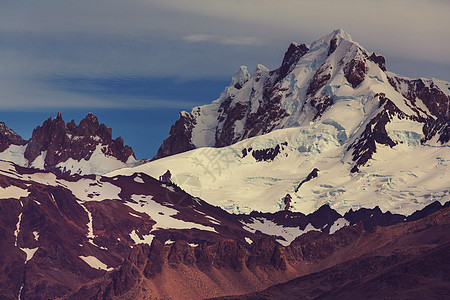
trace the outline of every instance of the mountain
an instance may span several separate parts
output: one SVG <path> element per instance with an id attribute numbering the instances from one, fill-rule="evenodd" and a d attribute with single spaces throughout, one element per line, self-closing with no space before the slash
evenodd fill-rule
<path id="1" fill-rule="evenodd" d="M 195 298 L 226 295 L 227 291 L 246 293 L 302 275 L 300 260 L 286 257 L 287 253 L 302 251 L 305 261 L 313 261 L 321 253 L 321 260 L 346 246 L 375 225 L 407 224 L 408 218 L 374 211 L 364 212 L 350 212 L 344 217 L 327 207 L 307 216 L 286 211 L 275 214 L 240 216 L 232 215 L 184 192 L 175 185 L 158 181 L 144 174 L 110 177 L 94 176 L 64 176 L 42 171 L 20 167 L 8 162 L 0 162 L 0 225 L 4 234 L 1 238 L 1 280 L 0 293 L 4 299 L 15 298 L 27 299 L 38 293 L 41 298 L 66 297 L 70 299 L 122 296 L 144 291 L 151 295 L 178 297 L 186 284 L 193 285 L 192 274 L 196 274 L 197 288 L 188 289 L 183 295 Z M 322 239 L 326 237 L 326 243 L 307 250 L 297 239 L 310 230 Z M 416 215 L 412 223 L 445 209 L 438 205 Z M 229 291 L 227 286 L 236 284 L 236 280 L 246 280 Z M 223 286 L 213 283 L 215 279 L 221 280 Z M 206 285 L 208 290 L 199 292 Z M 173 278 L 185 278 L 174 282 Z"/>
<path id="2" fill-rule="evenodd" d="M 53 298 L 62 296 L 83 284 L 89 282 L 122 265 L 140 243 L 150 245 L 153 239 L 159 240 L 164 244 L 169 245 L 179 240 L 185 241 L 185 247 L 194 248 L 205 243 L 211 244 L 227 239 L 245 242 L 245 237 L 254 240 L 264 235 L 248 232 L 242 228 L 242 224 L 225 212 L 185 193 L 176 186 L 163 183 L 143 174 L 110 178 L 96 175 L 80 176 L 57 175 L 50 172 L 20 167 L 9 162 L 0 161 L 0 249 L 0 299 L 32 299 L 37 294 L 39 298 Z"/>
<path id="3" fill-rule="evenodd" d="M 320 271 L 311 273 L 281 284 L 275 285 L 265 290 L 241 296 L 222 297 L 217 299 L 262 299 L 266 300 L 273 299 L 415 299 L 439 299 L 446 298 L 450 292 L 450 281 L 448 275 L 450 271 L 450 266 L 447 262 L 450 257 L 450 245 L 448 237 L 448 227 L 449 211 L 445 210 L 435 214 L 419 222 L 393 226 L 388 228 L 381 228 L 373 232 L 368 232 L 360 245 L 355 245 L 350 259 Z M 360 251 L 364 246 L 372 249 L 362 255 Z M 428 222 L 433 222 L 427 229 L 422 226 Z M 442 222 L 446 217 L 447 221 Z"/>
<path id="4" fill-rule="evenodd" d="M 279 68 L 271 71 L 260 64 L 251 75 L 245 67 L 240 67 L 219 98 L 210 104 L 194 108 L 191 113 L 181 112 L 179 120 L 172 126 L 168 137 L 162 144 L 153 161 L 133 169 L 124 169 L 111 174 L 131 174 L 139 171 L 156 177 L 169 169 L 176 183 L 185 190 L 231 212 L 248 213 L 252 211 L 275 212 L 282 209 L 284 198 L 288 193 L 291 198 L 290 210 L 311 213 L 327 203 L 340 213 L 361 207 L 372 208 L 378 205 L 381 210 L 407 215 L 437 200 L 443 203 L 450 199 L 448 165 L 449 161 L 450 83 L 435 79 L 410 79 L 387 71 L 384 56 L 366 50 L 340 29 L 308 45 L 291 43 Z"/>
<path id="5" fill-rule="evenodd" d="M 112 131 L 89 113 L 77 126 L 74 121 L 65 123 L 60 114 L 35 129 L 30 140 L 26 141 L 0 122 L 0 299 L 199 299 L 223 297 L 227 299 L 432 298 L 443 299 L 450 293 L 449 268 L 450 193 L 449 186 L 449 84 L 435 79 L 409 79 L 386 71 L 384 58 L 363 48 L 340 29 L 309 45 L 292 43 L 279 69 L 271 71 L 259 65 L 252 76 L 241 66 L 219 99 L 208 105 L 195 108 L 192 113 L 182 112 L 154 160 L 136 167 L 132 149 L 124 144 L 122 138 L 112 139 Z"/>
<path id="6" fill-rule="evenodd" d="M 288 247 L 281 247 L 266 238 L 244 247 L 229 241 L 202 248 L 196 253 L 181 243 L 169 249 L 164 249 L 161 244 L 155 243 L 150 247 L 144 246 L 133 254 L 117 271 L 105 275 L 102 279 L 81 288 L 65 299 L 107 298 L 138 299 L 160 298 L 165 299 L 202 299 L 221 294 L 241 294 L 246 290 L 259 289 L 272 281 L 283 281 L 297 273 L 302 275 L 292 280 L 272 287 L 265 291 L 245 296 L 219 298 L 222 299 L 314 299 L 325 294 L 327 299 L 377 298 L 381 295 L 388 298 L 404 295 L 414 298 L 418 297 L 437 299 L 449 293 L 448 264 L 444 263 L 448 257 L 449 239 L 445 233 L 449 230 L 448 208 L 419 221 L 366 231 L 360 227 L 345 227 L 333 235 L 312 232 L 297 239 Z M 159 267 L 160 272 L 149 274 L 149 270 L 156 268 L 153 260 L 162 256 L 163 262 Z M 220 264 L 225 255 L 229 264 Z M 205 264 L 205 256 L 209 258 Z"/>
<path id="7" fill-rule="evenodd" d="M 389 234 L 393 225 L 405 228 L 401 234 L 412 235 L 421 232 L 430 238 L 439 234 L 442 225 L 448 226 L 448 219 L 441 216 L 448 213 L 448 202 L 444 207 L 437 202 L 410 216 L 381 212 L 380 208 L 351 211 L 342 216 L 327 205 L 308 215 L 287 211 L 274 213 L 253 213 L 249 215 L 234 215 L 186 193 L 166 178 L 160 181 L 142 173 L 125 176 L 106 177 L 97 175 L 62 175 L 40 170 L 21 167 L 9 162 L 0 161 L 0 248 L 0 298 L 7 299 L 62 298 L 66 299 L 133 298 L 190 298 L 195 299 L 253 292 L 335 265 L 348 259 L 347 252 L 359 245 L 358 256 L 372 250 L 362 240 L 372 241 L 377 237 Z M 440 244 L 442 240 L 435 238 L 434 243 Z"/>
<path id="8" fill-rule="evenodd" d="M 259 64 L 250 76 L 246 66 L 241 66 L 233 77 L 230 85 L 222 93 L 219 99 L 208 105 L 193 108 L 191 113 L 182 112 L 179 119 L 170 130 L 169 136 L 162 144 L 155 158 L 159 158 L 202 147 L 221 147 L 230 145 L 248 138 L 269 133 L 277 129 L 296 127 L 308 127 L 311 122 L 322 122 L 329 119 L 342 127 L 342 139 L 346 139 L 358 129 L 365 129 L 372 120 L 376 128 L 374 132 L 368 130 L 365 135 L 380 144 L 392 146 L 394 142 L 384 135 L 387 116 L 428 124 L 423 141 L 429 140 L 439 132 L 437 139 L 442 143 L 448 142 L 448 130 L 450 83 L 432 79 L 410 79 L 386 71 L 385 58 L 378 54 L 369 52 L 352 40 L 351 36 L 340 28 L 332 33 L 316 41 L 309 47 L 304 44 L 291 43 L 279 68 L 271 71 Z M 368 157 L 375 151 L 367 144 L 360 150 L 355 144 L 352 148 L 354 155 L 365 149 L 369 149 Z M 338 116 L 334 114 L 342 114 L 347 110 L 352 110 L 353 114 Z M 361 165 L 367 162 L 365 157 L 355 164 Z"/>
<path id="9" fill-rule="evenodd" d="M 21 146 L 26 144 L 26 141 L 12 130 L 6 126 L 5 122 L 0 122 L 0 152 L 2 152 L 6 150 L 12 145 Z"/>
<path id="10" fill-rule="evenodd" d="M 31 139 L 26 142 L 4 124 L 0 122 L 0 159 L 11 161 L 19 165 L 62 173 L 93 174 L 99 174 L 132 165 L 136 160 L 131 147 L 125 145 L 121 137 L 112 140 L 112 129 L 103 124 L 99 124 L 97 117 L 90 113 L 76 125 L 74 120 L 66 124 L 62 118 L 61 114 L 57 114 L 55 119 L 49 118 L 42 125 L 34 129 Z"/>

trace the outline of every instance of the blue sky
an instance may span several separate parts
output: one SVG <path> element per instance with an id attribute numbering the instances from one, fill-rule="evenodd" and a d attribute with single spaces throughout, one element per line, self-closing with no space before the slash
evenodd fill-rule
<path id="1" fill-rule="evenodd" d="M 113 128 L 113 136 L 123 136 L 126 143 L 132 146 L 139 158 L 148 158 L 153 156 L 181 110 L 190 110 L 193 106 L 206 104 L 217 98 L 239 65 L 247 65 L 251 71 L 259 62 L 272 69 L 278 67 L 290 41 L 309 43 L 339 27 L 350 33 L 352 37 L 368 50 L 380 52 L 386 57 L 388 70 L 411 77 L 434 77 L 450 81 L 450 22 L 448 16 L 450 2 L 446 0 L 377 0 L 308 1 L 294 0 L 271 1 L 267 0 L 119 0 L 15 1 L 5 0 L 0 2 L 0 119 L 25 138 L 29 138 L 33 128 L 60 111 L 66 121 L 74 119 L 78 122 L 87 112 L 95 112 L 100 121 Z"/>

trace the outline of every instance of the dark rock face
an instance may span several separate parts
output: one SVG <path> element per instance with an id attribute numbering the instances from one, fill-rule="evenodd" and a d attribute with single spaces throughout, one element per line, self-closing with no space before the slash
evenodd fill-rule
<path id="1" fill-rule="evenodd" d="M 245 158 L 250 152 L 257 162 L 261 161 L 271 161 L 280 154 L 283 149 L 284 151 L 284 147 L 288 145 L 287 141 L 282 143 L 275 146 L 275 147 L 258 150 L 254 150 L 253 148 L 244 148 L 242 151 L 243 158 L 244 156 Z"/>
<path id="2" fill-rule="evenodd" d="M 386 124 L 390 121 L 393 116 L 397 116 L 400 120 L 406 118 L 406 115 L 396 107 L 394 103 L 390 100 L 379 94 L 380 102 L 380 107 L 383 107 L 383 110 L 367 124 L 365 131 L 357 140 L 348 147 L 348 151 L 353 150 L 353 160 L 355 164 L 351 171 L 352 173 L 358 171 L 360 166 L 366 164 L 376 151 L 376 143 L 394 147 L 396 144 L 389 136 L 386 131 Z"/>
<path id="3" fill-rule="evenodd" d="M 331 77 L 331 68 L 333 67 L 326 65 L 322 65 L 317 71 L 311 81 L 308 87 L 307 91 L 307 95 L 313 95 L 320 89 L 327 84 L 328 81 Z"/>
<path id="4" fill-rule="evenodd" d="M 441 144 L 445 144 L 449 142 L 450 140 L 450 119 L 438 118 L 437 119 L 429 118 L 425 124 L 423 128 L 424 138 L 422 139 L 422 143 L 432 139 L 433 137 L 437 135 L 438 136 L 438 140 Z"/>
<path id="5" fill-rule="evenodd" d="M 439 299 L 450 292 L 450 283 L 446 275 L 450 270 L 447 264 L 441 264 L 449 258 L 450 248 L 447 244 L 427 252 L 423 250 L 418 254 L 414 253 L 410 254 L 403 250 L 401 254 L 384 256 L 372 256 L 355 259 L 317 273 L 298 278 L 283 284 L 276 285 L 264 291 L 241 296 L 221 297 L 220 299 L 298 299 L 356 299 L 386 299 L 390 298 L 401 299 L 415 299 L 420 298 Z"/>
<path id="6" fill-rule="evenodd" d="M 336 50 L 337 46 L 337 38 L 335 37 L 332 39 L 331 39 L 329 48 L 328 55 L 329 56 Z"/>
<path id="7" fill-rule="evenodd" d="M 269 161 L 273 160 L 276 156 L 280 154 L 281 150 L 285 150 L 283 146 L 287 146 L 287 142 L 285 142 L 275 146 L 274 148 L 270 148 L 259 150 L 254 150 L 252 151 L 252 155 L 255 159 L 257 161 Z"/>
<path id="8" fill-rule="evenodd" d="M 382 212 L 378 206 L 372 209 L 362 208 L 356 211 L 351 210 L 344 215 L 344 218 L 350 222 L 350 224 L 357 224 L 361 222 L 363 225 L 365 230 L 370 230 L 376 226 L 389 226 L 400 223 L 405 221 L 405 216 L 397 214 L 393 214 L 388 211 L 385 213 Z"/>
<path id="9" fill-rule="evenodd" d="M 416 99 L 420 99 L 432 115 L 442 118 L 450 118 L 450 113 L 449 109 L 450 103 L 450 98 L 443 93 L 434 83 L 432 80 L 420 79 L 411 79 L 400 77 L 389 77 L 389 83 L 408 100 L 410 101 L 411 105 L 418 109 L 416 103 Z M 406 86 L 406 88 L 400 88 L 400 86 Z"/>
<path id="10" fill-rule="evenodd" d="M 246 116 L 249 106 L 240 103 L 236 103 L 232 108 L 230 106 L 232 99 L 229 98 L 222 103 L 219 109 L 218 123 L 217 130 L 215 134 L 215 147 L 223 147 L 234 143 L 240 140 L 240 136 L 235 137 L 235 132 L 234 128 L 236 121 L 240 121 Z"/>
<path id="11" fill-rule="evenodd" d="M 327 108 L 331 106 L 334 102 L 332 98 L 328 96 L 324 96 L 322 97 L 318 97 L 311 99 L 310 103 L 312 107 L 316 108 L 316 112 L 317 111 L 313 119 L 314 120 L 320 118 Z"/>
<path id="12" fill-rule="evenodd" d="M 354 88 L 355 88 L 360 85 L 365 78 L 365 74 L 366 75 L 368 71 L 368 67 L 367 67 L 364 59 L 353 59 L 350 63 L 345 66 L 344 70 L 344 74 L 347 80 L 352 86 Z"/>
<path id="13" fill-rule="evenodd" d="M 255 113 L 250 113 L 247 117 L 242 138 L 247 138 L 270 132 L 279 125 L 281 120 L 289 115 L 281 105 L 281 100 L 285 91 L 278 85 L 272 88 L 271 87 L 270 81 L 268 81 L 263 96 L 262 102 Z"/>
<path id="14" fill-rule="evenodd" d="M 0 152 L 2 152 L 6 150 L 10 145 L 25 145 L 26 141 L 12 130 L 6 126 L 5 122 L 0 122 Z"/>
<path id="15" fill-rule="evenodd" d="M 427 115 L 427 117 L 418 118 L 418 121 L 426 123 L 423 128 L 424 137 L 422 141 L 423 143 L 431 139 L 437 135 L 439 143 L 444 144 L 450 140 L 450 97 L 445 95 L 440 89 L 432 80 L 420 79 L 411 79 L 400 77 L 389 77 L 389 83 L 407 99 L 408 99 L 407 105 L 419 115 Z M 426 111 L 416 104 L 418 98 L 426 107 L 428 111 Z M 450 87 L 447 83 L 447 88 Z"/>
<path id="16" fill-rule="evenodd" d="M 374 53 L 372 53 L 370 57 L 369 55 L 369 59 L 378 65 L 382 71 L 386 71 L 386 64 L 384 56 Z"/>
<path id="17" fill-rule="evenodd" d="M 436 201 L 430 204 L 421 210 L 414 212 L 411 216 L 406 216 L 398 214 L 393 214 L 389 211 L 383 212 L 377 207 L 371 209 L 365 208 L 361 208 L 355 211 L 351 210 L 342 215 L 331 209 L 329 205 L 324 205 L 314 212 L 308 215 L 305 215 L 299 212 L 281 211 L 274 213 L 269 213 L 253 212 L 248 215 L 238 215 L 239 219 L 245 224 L 252 223 L 252 219 L 259 219 L 268 220 L 276 224 L 289 228 L 299 228 L 303 231 L 309 223 L 315 228 L 320 228 L 323 233 L 329 233 L 331 228 L 335 221 L 341 218 L 345 218 L 351 226 L 361 225 L 366 230 L 370 230 L 377 226 L 384 227 L 406 222 L 416 221 L 426 217 L 450 205 L 450 201 L 443 205 Z M 283 239 L 281 236 L 276 238 Z"/>
<path id="18" fill-rule="evenodd" d="M 314 178 L 318 177 L 319 170 L 316 168 L 314 168 L 307 176 L 304 180 L 302 180 L 295 190 L 295 192 L 298 192 L 299 188 L 305 183 L 313 179 Z"/>
<path id="19" fill-rule="evenodd" d="M 270 132 L 279 125 L 279 122 L 289 114 L 281 106 L 281 100 L 285 91 L 278 83 L 287 76 L 293 69 L 301 57 L 307 53 L 309 49 L 305 44 L 300 45 L 292 43 L 285 54 L 283 60 L 282 65 L 277 69 L 270 72 L 268 77 L 264 83 L 263 92 L 263 97 L 261 100 L 256 112 L 251 113 L 249 109 L 249 104 L 245 106 L 239 103 L 229 112 L 225 109 L 222 112 L 222 118 L 226 119 L 224 128 L 230 129 L 234 127 L 235 121 L 245 119 L 245 123 L 243 133 L 232 140 L 222 136 L 223 128 L 220 135 L 216 135 L 216 146 L 227 146 L 243 139 Z M 234 131 L 229 130 L 228 136 L 234 136 Z"/>
<path id="20" fill-rule="evenodd" d="M 30 164 L 44 151 L 46 151 L 44 169 L 48 170 L 57 171 L 55 168 L 58 163 L 66 161 L 70 158 L 79 161 L 82 159 L 89 160 L 92 154 L 99 145 L 103 146 L 101 150 L 105 155 L 112 156 L 125 163 L 130 157 L 134 158 L 134 154 L 130 146 L 124 146 L 123 138 L 112 139 L 112 129 L 103 124 L 99 124 L 97 117 L 90 113 L 77 126 L 73 120 L 66 124 L 59 113 L 54 120 L 50 118 L 44 122 L 42 126 L 35 128 L 26 148 L 24 155 Z"/>
<path id="21" fill-rule="evenodd" d="M 191 141 L 192 135 L 192 129 L 195 124 L 195 120 L 191 114 L 185 113 L 180 113 L 180 117 L 170 129 L 168 138 L 164 140 L 156 155 L 153 159 L 157 159 L 171 155 L 191 150 L 195 148 Z"/>
<path id="22" fill-rule="evenodd" d="M 278 83 L 278 82 L 289 74 L 295 66 L 301 57 L 305 55 L 309 50 L 309 48 L 304 44 L 299 45 L 294 43 L 291 43 L 287 51 L 284 56 L 282 64 L 279 69 L 278 69 L 273 72 L 277 74 L 275 78 L 274 84 Z"/>
<path id="23" fill-rule="evenodd" d="M 445 233 L 449 230 L 449 209 L 443 209 L 430 216 L 413 222 L 365 231 L 360 227 L 346 227 L 330 237 L 316 232 L 311 232 L 302 236 L 293 242 L 288 248 L 288 262 L 290 257 L 318 262 L 325 257 L 333 257 L 333 253 L 339 249 L 346 249 L 350 255 L 350 259 L 303 275 L 287 282 L 275 285 L 263 291 L 239 296 L 222 297 L 217 299 L 372 299 L 409 299 L 424 298 L 439 299 L 450 293 L 450 281 L 448 277 L 449 267 L 448 261 L 450 252 L 449 239 Z M 358 244 L 364 239 L 364 245 Z"/>

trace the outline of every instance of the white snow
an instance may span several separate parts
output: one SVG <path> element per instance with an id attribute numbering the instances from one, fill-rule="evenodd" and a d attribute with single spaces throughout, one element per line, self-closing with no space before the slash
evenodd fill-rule
<path id="1" fill-rule="evenodd" d="M 166 240 L 164 244 L 165 245 L 169 245 L 174 243 L 176 241 L 173 241 L 169 239 L 170 240 Z"/>
<path id="2" fill-rule="evenodd" d="M 88 210 L 86 206 L 82 204 L 81 206 L 87 213 L 88 217 L 88 221 L 87 225 L 88 229 L 87 237 L 91 243 L 93 243 L 92 241 L 95 237 L 94 233 L 93 232 L 93 220 L 91 212 Z"/>
<path id="3" fill-rule="evenodd" d="M 301 58 L 291 73 L 279 83 L 278 94 L 281 98 L 281 105 L 289 115 L 281 120 L 272 132 L 244 140 L 228 147 L 214 148 L 216 130 L 221 130 L 225 122 L 218 120 L 222 113 L 218 109 L 224 101 L 231 99 L 230 108 L 238 103 L 249 105 L 248 109 L 252 112 L 259 110 L 264 82 L 273 79 L 266 67 L 259 65 L 249 79 L 242 68 L 218 98 L 210 104 L 194 108 L 190 114 L 197 121 L 191 135 L 193 144 L 200 148 L 154 161 L 134 168 L 123 169 L 112 172 L 108 176 L 132 174 L 140 171 L 156 178 L 169 169 L 174 179 L 181 178 L 175 183 L 194 195 L 234 213 L 248 213 L 252 210 L 274 212 L 280 209 L 279 202 L 288 192 L 292 197 L 292 210 L 310 214 L 324 204 L 328 204 L 341 213 L 362 207 L 372 208 L 378 205 L 384 211 L 389 210 L 396 213 L 409 214 L 437 200 L 443 202 L 450 200 L 448 163 L 450 159 L 448 147 L 441 147 L 433 140 L 424 145 L 420 144 L 423 124 L 403 118 L 394 117 L 386 127 L 389 137 L 398 144 L 392 148 L 378 145 L 374 158 L 361 168 L 359 173 L 350 173 L 353 164 L 351 151 L 346 150 L 364 131 L 369 122 L 381 111 L 380 104 L 383 94 L 407 115 L 416 117 L 430 113 L 419 99 L 415 103 L 420 110 L 418 114 L 409 107 L 403 95 L 408 89 L 402 85 L 398 93 L 391 85 L 388 78 L 398 76 L 389 72 L 384 72 L 373 62 L 366 57 L 372 55 L 341 29 L 312 43 L 310 51 Z M 316 93 L 316 97 L 329 96 L 333 103 L 320 118 L 312 122 L 316 111 L 305 102 L 307 89 L 312 78 L 319 69 L 331 76 L 327 84 Z M 354 89 L 344 76 L 344 67 L 354 58 L 365 61 L 368 71 L 363 82 Z M 251 148 L 255 151 L 274 147 L 284 142 L 289 143 L 272 162 L 255 162 L 251 154 L 243 157 L 242 150 Z M 304 184 L 297 193 L 293 190 L 315 167 L 321 171 L 319 177 Z M 426 86 L 433 84 L 449 95 L 448 83 L 432 79 L 422 79 Z M 244 133 L 239 131 L 245 118 L 234 124 L 235 138 Z M 335 38 L 337 47 L 332 54 L 328 55 L 330 40 Z M 245 78 L 242 89 L 235 89 L 236 78 Z M 184 116 L 189 117 L 185 111 Z"/>
<path id="4" fill-rule="evenodd" d="M 285 239 L 277 239 L 278 242 L 284 246 L 290 245 L 292 241 L 299 236 L 312 230 L 320 230 L 315 228 L 310 224 L 307 225 L 303 231 L 298 227 L 287 227 L 274 223 L 273 221 L 262 218 L 252 218 L 252 223 L 243 223 L 243 228 L 250 232 L 254 233 L 258 230 L 268 235 L 275 236 L 280 236 Z"/>
<path id="5" fill-rule="evenodd" d="M 69 158 L 67 161 L 56 164 L 56 168 L 60 169 L 64 172 L 68 171 L 72 174 L 78 174 L 82 175 L 87 174 L 96 174 L 100 175 L 114 170 L 126 167 L 128 163 L 124 163 L 116 158 L 111 156 L 106 155 L 101 151 L 105 146 L 99 144 L 94 151 L 88 161 L 84 158 L 79 161 Z M 129 164 L 133 164 L 136 160 L 132 159 Z"/>
<path id="6" fill-rule="evenodd" d="M 120 199 L 119 195 L 121 191 L 121 188 L 111 183 L 102 181 L 100 176 L 96 176 L 96 180 L 86 179 L 81 179 L 75 182 L 63 181 L 59 181 L 61 182 L 70 189 L 77 198 L 82 201 L 102 201 L 108 199 Z"/>
<path id="7" fill-rule="evenodd" d="M 37 242 L 39 238 L 39 232 L 35 231 L 33 232 L 34 238 Z"/>
<path id="8" fill-rule="evenodd" d="M 36 157 L 32 163 L 31 162 L 31 167 L 37 168 L 40 169 L 44 169 L 46 154 L 47 156 L 47 151 L 42 151 L 40 155 Z"/>
<path id="9" fill-rule="evenodd" d="M 18 217 L 18 222 L 16 224 L 16 229 L 14 233 L 15 237 L 15 247 L 19 246 L 18 245 L 17 243 L 18 239 L 18 236 L 20 232 L 20 226 L 22 217 L 22 213 L 20 213 Z"/>
<path id="10" fill-rule="evenodd" d="M 102 180 L 102 176 L 95 176 L 95 179 L 82 178 L 77 181 L 69 181 L 62 179 L 58 179 L 55 174 L 47 172 L 28 174 L 23 176 L 18 174 L 11 163 L 0 161 L 0 173 L 6 176 L 10 177 L 12 176 L 19 179 L 30 182 L 35 182 L 52 186 L 59 186 L 70 189 L 76 198 L 81 201 L 97 201 L 120 199 L 121 188 L 111 183 Z M 7 196 L 15 198 L 25 197 L 29 195 L 29 191 L 14 186 L 0 189 L 0 200 Z"/>
<path id="11" fill-rule="evenodd" d="M 142 237 L 141 237 L 137 234 L 136 230 L 133 230 L 130 234 L 131 239 L 133 240 L 135 244 L 146 244 L 151 245 L 151 243 L 154 237 L 154 235 L 150 234 L 146 235 L 142 235 Z"/>
<path id="12" fill-rule="evenodd" d="M 138 218 L 142 218 L 142 217 L 136 214 L 129 212 L 130 215 Z"/>
<path id="13" fill-rule="evenodd" d="M 350 224 L 349 221 L 344 218 L 340 218 L 336 220 L 330 228 L 329 234 L 333 234 L 340 229 L 344 227 L 349 225 Z"/>
<path id="14" fill-rule="evenodd" d="M 245 237 L 245 241 L 249 244 L 252 244 L 253 242 L 253 240 L 247 237 Z"/>
<path id="15" fill-rule="evenodd" d="M 33 249 L 27 248 L 19 248 L 24 252 L 25 252 L 27 256 L 25 262 L 25 264 L 30 260 L 32 259 L 35 253 L 39 248 L 40 247 L 35 247 L 37 248 L 31 248 Z"/>
<path id="16" fill-rule="evenodd" d="M 22 299 L 21 296 L 22 291 L 24 286 L 24 284 L 22 284 L 19 290 L 18 300 L 21 300 Z"/>
<path id="17" fill-rule="evenodd" d="M 0 160 L 3 160 L 12 162 L 20 166 L 26 166 L 28 165 L 28 161 L 24 157 L 24 153 L 26 149 L 26 145 L 18 146 L 20 145 L 10 145 L 7 149 L 0 153 Z"/>
<path id="18" fill-rule="evenodd" d="M 205 215 L 205 218 L 209 219 L 210 222 L 214 224 L 220 225 L 221 223 L 220 221 L 215 218 L 211 216 Z"/>
<path id="19" fill-rule="evenodd" d="M 102 262 L 97 258 L 93 256 L 79 256 L 83 261 L 87 263 L 90 267 L 94 269 L 98 269 L 108 271 L 112 271 L 113 269 L 112 267 L 108 268 L 108 266 Z"/>
<path id="20" fill-rule="evenodd" d="M 28 197 L 30 193 L 29 191 L 16 186 L 8 186 L 5 188 L 0 187 L 0 199 L 19 199 L 23 197 Z"/>
<path id="21" fill-rule="evenodd" d="M 393 119 L 393 125 L 387 124 L 388 135 L 399 144 L 392 148 L 377 144 L 377 151 L 367 165 L 361 167 L 359 173 L 349 173 L 353 164 L 351 152 L 347 152 L 348 143 L 353 140 L 357 130 L 364 129 L 364 125 L 353 125 L 346 118 L 337 119 L 330 111 L 324 114 L 323 121 L 309 126 L 276 130 L 265 135 L 247 139 L 230 146 L 221 148 L 201 148 L 157 160 L 132 168 L 118 170 L 106 175 L 130 175 L 140 172 L 156 177 L 169 169 L 174 178 L 195 178 L 197 196 L 214 205 L 218 205 L 230 212 L 239 213 L 248 213 L 252 211 L 276 212 L 280 209 L 279 202 L 288 192 L 292 197 L 292 210 L 307 213 L 313 212 L 323 205 L 328 204 L 340 213 L 344 213 L 351 209 L 380 207 L 382 211 L 389 211 L 408 215 L 436 200 L 442 203 L 450 200 L 449 175 L 450 152 L 447 147 L 422 145 L 418 142 L 421 137 L 421 125 L 410 121 Z M 265 149 L 284 142 L 289 143 L 272 162 L 256 162 L 250 153 L 242 158 L 242 149 Z M 293 191 L 299 184 L 315 167 L 320 170 L 319 176 L 302 185 L 298 192 Z M 192 189 L 192 181 L 182 180 L 176 184 L 185 189 Z M 207 157 L 214 157 L 213 163 L 208 163 Z M 343 144 L 341 140 L 349 140 Z M 351 115 L 345 117 L 351 120 Z"/>
<path id="22" fill-rule="evenodd" d="M 152 230 L 163 229 L 188 229 L 195 228 L 201 230 L 217 232 L 213 227 L 207 226 L 174 218 L 179 212 L 175 209 L 162 205 L 151 199 L 154 197 L 150 195 L 137 195 L 133 194 L 131 199 L 139 203 L 126 202 L 125 204 L 129 206 L 136 211 L 141 212 L 147 214 L 150 218 L 156 222 L 156 224 Z"/>
<path id="23" fill-rule="evenodd" d="M 144 181 L 141 177 L 137 175 L 138 176 L 134 177 L 134 181 L 138 183 L 146 183 Z"/>

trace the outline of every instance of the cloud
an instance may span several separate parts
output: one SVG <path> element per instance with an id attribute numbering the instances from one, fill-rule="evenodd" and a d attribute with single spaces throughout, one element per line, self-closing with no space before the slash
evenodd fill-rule
<path id="1" fill-rule="evenodd" d="M 226 45 L 249 46 L 254 46 L 263 44 L 261 40 L 255 37 L 241 37 L 237 36 L 233 37 L 224 37 L 215 35 L 207 34 L 193 34 L 182 37 L 184 41 L 191 42 L 212 42 L 221 44 Z"/>
<path id="2" fill-rule="evenodd" d="M 45 80 L 59 76 L 67 78 L 130 78 L 134 77 L 175 78 L 189 81 L 208 78 L 229 79 L 240 65 L 248 65 L 250 70 L 260 62 L 272 69 L 278 67 L 291 41 L 309 43 L 339 27 L 344 28 L 358 42 L 369 50 L 378 52 L 386 56 L 388 70 L 391 64 L 398 69 L 389 69 L 403 75 L 418 76 L 412 70 L 412 65 L 424 75 L 450 80 L 450 41 L 448 37 L 450 2 L 439 0 L 422 1 L 416 0 L 343 0 L 339 1 L 265 0 L 136 0 L 122 1 L 118 0 L 76 1 L 31 0 L 15 1 L 1 1 L 0 10 L 0 109 L 12 109 L 60 106 L 77 107 L 94 105 L 120 107 L 124 105 L 106 93 L 100 94 L 72 89 L 64 89 Z M 168 98 L 163 94 L 155 96 L 148 91 L 148 98 L 124 95 L 128 106 L 145 107 L 170 105 L 183 106 L 198 101 L 186 100 L 181 92 L 178 98 Z"/>
<path id="3" fill-rule="evenodd" d="M 369 48 L 376 48 L 392 54 L 405 56 L 409 58 L 450 63 L 450 39 L 447 38 L 450 25 L 448 14 L 450 10 L 450 2 L 438 0 L 425 1 L 417 0 L 380 0 L 376 1 L 362 0 L 344 0 L 338 1 L 318 0 L 314 1 L 288 0 L 273 1 L 267 0 L 249 0 L 241 1 L 235 0 L 221 1 L 199 0 L 184 1 L 176 0 L 166 0 L 159 5 L 187 14 L 195 14 L 200 18 L 204 17 L 239 24 L 242 31 L 249 30 L 257 37 L 259 33 L 269 39 L 276 37 L 291 38 L 297 40 L 302 37 L 308 38 L 307 42 L 324 35 L 339 27 L 343 28 L 347 31 L 359 42 Z"/>

